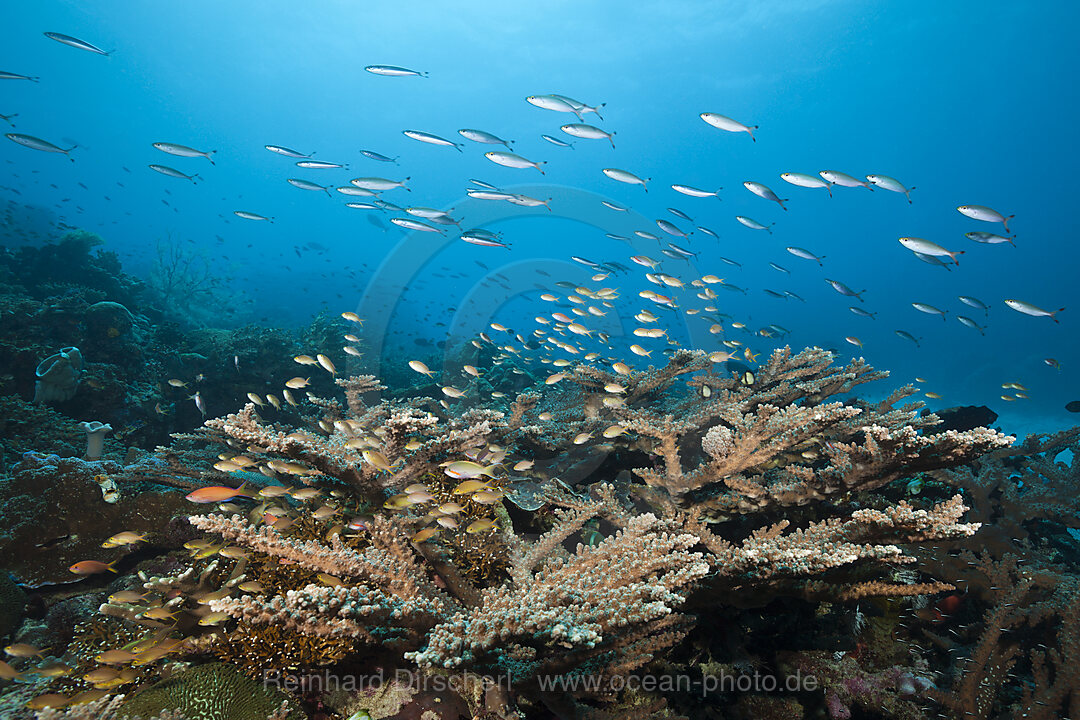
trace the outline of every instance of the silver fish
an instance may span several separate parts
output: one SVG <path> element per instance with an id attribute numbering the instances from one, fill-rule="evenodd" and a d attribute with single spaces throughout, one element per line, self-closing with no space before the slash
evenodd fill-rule
<path id="1" fill-rule="evenodd" d="M 918 302 L 910 303 L 915 309 L 928 314 L 937 314 L 941 316 L 944 322 L 947 311 L 942 310 L 930 304 Z"/>
<path id="2" fill-rule="evenodd" d="M 167 166 L 156 164 L 151 164 L 147 167 L 157 172 L 172 178 L 189 180 L 194 183 L 199 176 L 198 174 L 187 175 L 173 168 Z"/>
<path id="3" fill-rule="evenodd" d="M 559 139 L 552 136 L 546 134 L 542 134 L 541 138 L 556 146 L 565 148 L 569 148 L 573 149 L 573 144 L 565 142 Z"/>
<path id="4" fill-rule="evenodd" d="M 876 186 L 890 191 L 904 194 L 910 205 L 911 201 L 910 192 L 914 190 L 914 186 L 910 188 L 905 187 L 901 182 L 889 176 L 883 175 L 866 175 L 867 181 Z"/>
<path id="5" fill-rule="evenodd" d="M 263 216 L 252 212 L 239 210 L 234 212 L 235 215 L 241 218 L 250 220 L 274 222 L 274 218 Z"/>
<path id="6" fill-rule="evenodd" d="M 410 138 L 424 143 L 442 146 L 452 147 L 461 152 L 463 152 L 459 144 L 436 135 L 422 131 L 414 130 L 403 130 L 403 134 Z"/>
<path id="7" fill-rule="evenodd" d="M 493 134 L 481 130 L 471 129 L 459 129 L 458 133 L 464 137 L 475 142 L 485 144 L 502 144 L 509 148 L 513 141 L 507 141 Z"/>
<path id="8" fill-rule="evenodd" d="M 750 192 L 764 199 L 776 202 L 786 211 L 788 210 L 784 204 L 789 199 L 781 199 L 768 187 L 761 183 L 746 180 L 743 184 Z"/>
<path id="9" fill-rule="evenodd" d="M 719 240 L 719 235 L 715 232 L 705 227 L 701 226 L 697 226 L 697 230 L 698 230 L 705 234 L 715 238 Z"/>
<path id="10" fill-rule="evenodd" d="M 902 237 L 897 240 L 900 244 L 911 251 L 937 257 L 946 256 L 950 257 L 954 263 L 958 264 L 957 255 L 964 253 L 966 251 L 950 251 L 931 241 L 920 238 L 912 237 Z"/>
<path id="11" fill-rule="evenodd" d="M 608 133 L 599 128 L 591 125 L 579 123 L 574 123 L 561 126 L 562 131 L 571 136 L 583 139 L 608 139 L 613 149 L 615 147 L 613 138 L 614 132 Z"/>
<path id="12" fill-rule="evenodd" d="M 772 224 L 766 226 L 751 218 L 744 216 L 736 216 L 736 220 L 743 225 L 751 229 L 758 230 L 765 230 L 770 234 L 772 234 L 771 229 Z"/>
<path id="13" fill-rule="evenodd" d="M 508 201 L 514 198 L 514 194 L 495 190 L 468 188 L 465 193 L 470 197 L 476 199 L 487 200 Z"/>
<path id="14" fill-rule="evenodd" d="M 903 330 L 894 330 L 895 334 L 902 338 L 906 339 L 914 343 L 918 347 L 920 347 L 920 341 L 913 336 L 909 333 Z"/>
<path id="15" fill-rule="evenodd" d="M 396 188 L 403 188 L 408 190 L 405 184 L 411 177 L 407 177 L 400 181 L 395 181 L 379 177 L 363 177 L 350 180 L 351 184 L 360 188 L 375 191 L 384 191 Z"/>
<path id="16" fill-rule="evenodd" d="M 873 319 L 875 319 L 877 313 L 872 313 L 861 308 L 857 306 L 850 306 L 849 311 L 858 316 Z"/>
<path id="17" fill-rule="evenodd" d="M 87 42 L 65 34 L 53 32 L 44 32 L 43 34 L 47 37 L 68 46 L 106 56 L 111 54 Z"/>
<path id="18" fill-rule="evenodd" d="M 661 230 L 670 235 L 685 238 L 689 236 L 674 224 L 664 219 L 659 219 L 655 222 Z"/>
<path id="19" fill-rule="evenodd" d="M 543 170 L 540 166 L 544 161 L 539 162 L 534 162 L 514 153 L 498 151 L 490 151 L 485 153 L 485 157 L 495 163 L 507 167 L 520 169 L 529 168 L 534 168 L 541 172 L 541 174 L 545 174 Z"/>
<path id="20" fill-rule="evenodd" d="M 708 197 L 716 197 L 720 200 L 718 192 L 724 188 L 719 188 L 715 191 L 707 191 L 691 186 L 680 184 L 671 184 L 672 190 L 691 197 L 701 198 Z"/>
<path id="21" fill-rule="evenodd" d="M 627 171 L 615 168 L 605 168 L 602 171 L 606 176 L 616 181 L 628 184 L 641 184 L 647 193 L 647 182 L 652 178 L 643 179 L 632 173 Z"/>
<path id="22" fill-rule="evenodd" d="M 363 68 L 370 73 L 382 76 L 395 77 L 416 76 L 429 77 L 428 72 L 421 72 L 398 66 L 384 65 L 373 65 Z"/>
<path id="23" fill-rule="evenodd" d="M 808 250 L 794 246 L 786 247 L 787 252 L 798 257 L 805 259 L 816 261 L 819 265 L 823 265 L 822 261 L 825 256 L 817 256 Z"/>
<path id="24" fill-rule="evenodd" d="M 802 173 L 792 172 L 786 172 L 781 174 L 781 178 L 787 182 L 798 187 L 811 188 L 823 188 L 827 190 L 830 197 L 832 196 L 831 188 L 831 184 L 819 177 Z"/>
<path id="25" fill-rule="evenodd" d="M 32 82 L 40 82 L 40 76 L 28 76 L 4 71 L 0 71 L 0 80 L 28 80 Z"/>
<path id="26" fill-rule="evenodd" d="M 471 179 L 468 181 L 482 188 L 495 191 L 499 190 L 498 187 L 486 182 L 479 180 L 475 179 Z"/>
<path id="27" fill-rule="evenodd" d="M 345 203 L 346 207 L 357 209 L 366 209 L 383 210 L 378 206 L 373 204 L 367 203 L 353 202 L 351 203 Z"/>
<path id="28" fill-rule="evenodd" d="M 600 203 L 610 209 L 619 212 L 628 212 L 629 208 L 623 207 L 615 203 L 610 201 L 605 200 Z"/>
<path id="29" fill-rule="evenodd" d="M 277 154 L 292 158 L 298 158 L 300 159 L 309 158 L 314 154 L 304 154 L 284 146 L 270 145 L 263 146 L 268 150 Z"/>
<path id="30" fill-rule="evenodd" d="M 433 227 L 422 222 L 405 218 L 391 218 L 390 222 L 403 228 L 416 231 L 433 232 L 443 234 L 442 230 Z"/>
<path id="31" fill-rule="evenodd" d="M 826 278 L 825 281 L 832 286 L 834 290 L 840 294 L 851 297 L 855 297 L 862 302 L 861 294 L 865 291 L 856 292 L 846 285 L 844 283 Z"/>
<path id="32" fill-rule="evenodd" d="M 693 219 L 681 211 L 676 208 L 667 208 L 667 211 L 672 214 L 679 218 L 687 221 L 693 223 Z"/>
<path id="33" fill-rule="evenodd" d="M 869 182 L 854 177 L 842 172 L 825 170 L 818 173 L 823 179 L 829 183 L 843 187 L 864 187 L 872 191 L 873 187 Z"/>
<path id="34" fill-rule="evenodd" d="M 913 252 L 914 256 L 921 261 L 934 266 L 942 267 L 948 271 L 952 270 L 948 263 L 944 262 L 935 256 L 919 252 Z"/>
<path id="35" fill-rule="evenodd" d="M 1055 323 L 1059 322 L 1056 317 L 1057 313 L 1063 311 L 1064 307 L 1054 311 L 1047 311 L 1032 304 L 1022 301 L 1014 299 L 1006 299 L 1005 303 L 1008 307 L 1024 314 L 1036 317 L 1050 317 Z"/>
<path id="36" fill-rule="evenodd" d="M 988 316 L 989 307 L 977 298 L 970 296 L 958 296 L 958 299 L 965 304 L 977 309 L 982 309 Z"/>
<path id="37" fill-rule="evenodd" d="M 975 242 L 990 244 L 996 244 L 1009 243 L 1015 247 L 1014 238 L 1007 237 L 984 231 L 974 231 L 965 233 L 965 237 Z"/>
<path id="38" fill-rule="evenodd" d="M 370 150 L 360 150 L 361 154 L 370 159 L 382 162 L 395 163 L 397 158 L 392 158 Z"/>
<path id="39" fill-rule="evenodd" d="M 979 325 L 973 320 L 965 316 L 957 316 L 957 320 L 966 326 L 976 330 L 980 332 L 980 334 L 985 335 L 985 327 Z"/>
<path id="40" fill-rule="evenodd" d="M 374 197 L 377 195 L 374 191 L 353 186 L 342 186 L 336 188 L 336 191 L 342 194 L 349 196 Z"/>
<path id="41" fill-rule="evenodd" d="M 295 187 L 306 190 L 317 191 L 322 191 L 329 195 L 331 186 L 322 186 L 310 181 L 296 178 L 290 178 L 286 181 Z"/>
<path id="42" fill-rule="evenodd" d="M 769 264 L 773 269 L 790 275 L 790 271 L 787 269 L 774 262 L 770 262 Z"/>
<path id="43" fill-rule="evenodd" d="M 153 142 L 152 146 L 161 151 L 175 156 L 192 158 L 197 157 L 203 157 L 210 161 L 213 166 L 215 163 L 211 157 L 216 151 L 203 152 L 187 146 L 173 143 L 163 142 Z"/>
<path id="44" fill-rule="evenodd" d="M 69 153 L 77 148 L 77 144 L 65 150 L 47 141 L 28 135 L 16 133 L 6 133 L 6 137 L 16 143 L 24 146 L 28 148 L 45 152 L 57 153 L 67 155 L 73 163 L 75 159 L 70 157 Z"/>
<path id="45" fill-rule="evenodd" d="M 1002 223 L 1006 233 L 1010 232 L 1008 226 L 1008 221 L 1015 216 L 1015 214 L 1006 216 L 991 208 L 979 205 L 961 205 L 956 209 L 962 214 L 970 218 L 987 222 L 998 222 Z"/>
<path id="46" fill-rule="evenodd" d="M 297 167 L 308 169 L 347 169 L 348 165 L 324 161 L 310 160 L 302 160 L 295 163 Z"/>
<path id="47" fill-rule="evenodd" d="M 756 141 L 752 131 L 758 128 L 758 125 L 748 126 L 729 117 L 715 113 L 701 113 L 700 116 L 703 121 L 716 128 L 730 132 L 747 132 L 755 143 Z"/>

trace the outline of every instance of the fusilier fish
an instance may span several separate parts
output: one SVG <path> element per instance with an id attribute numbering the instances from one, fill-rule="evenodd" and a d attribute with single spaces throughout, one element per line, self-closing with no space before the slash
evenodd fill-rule
<path id="1" fill-rule="evenodd" d="M 5 135 L 9 140 L 28 148 L 45 152 L 64 154 L 74 163 L 74 158 L 71 158 L 70 152 L 77 148 L 77 144 L 65 150 L 47 141 L 33 136 L 17 133 L 8 133 Z"/>
<path id="2" fill-rule="evenodd" d="M 829 279 L 825 279 L 826 282 L 832 286 L 834 290 L 840 294 L 851 297 L 855 297 L 862 302 L 861 293 L 866 291 L 855 292 L 845 284 L 841 282 Z"/>
<path id="3" fill-rule="evenodd" d="M 591 125 L 579 123 L 574 123 L 561 126 L 561 130 L 571 136 L 584 139 L 608 139 L 612 147 L 615 148 L 613 138 L 614 132 L 608 133 L 599 128 Z"/>
<path id="4" fill-rule="evenodd" d="M 296 178 L 288 178 L 287 182 L 297 188 L 306 190 L 319 191 L 324 191 L 329 197 L 331 186 L 322 186 L 313 182 Z"/>
<path id="5" fill-rule="evenodd" d="M 823 188 L 827 190 L 830 197 L 832 196 L 831 189 L 831 184 L 819 177 L 802 173 L 792 172 L 786 172 L 781 174 L 781 178 L 787 182 L 798 187 L 811 188 Z"/>
<path id="6" fill-rule="evenodd" d="M 187 175 L 173 168 L 167 166 L 156 164 L 151 164 L 147 167 L 157 172 L 172 178 L 189 180 L 194 183 L 199 176 L 198 174 Z"/>
<path id="7" fill-rule="evenodd" d="M 396 162 L 396 158 L 392 158 L 370 150 L 360 150 L 361 154 L 370 159 L 381 162 L 394 163 Z"/>
<path id="8" fill-rule="evenodd" d="M 569 143 L 563 141 L 550 135 L 542 134 L 541 138 L 554 145 L 560 147 L 573 149 L 573 145 Z"/>
<path id="9" fill-rule="evenodd" d="M 975 242 L 987 244 L 1000 244 L 1007 243 L 1015 246 L 1014 238 L 1007 237 L 984 231 L 973 231 L 965 233 L 965 237 Z"/>
<path id="10" fill-rule="evenodd" d="M 701 119 L 713 127 L 730 132 L 745 132 L 749 134 L 754 142 L 757 142 L 752 131 L 758 128 L 758 125 L 748 126 L 729 117 L 715 113 L 706 112 L 700 114 Z"/>
<path id="11" fill-rule="evenodd" d="M 984 303 L 975 297 L 962 295 L 957 298 L 965 304 L 977 309 L 982 309 L 988 316 L 989 307 Z"/>
<path id="12" fill-rule="evenodd" d="M 873 189 L 871 185 L 868 181 L 862 180 L 842 172 L 825 170 L 818 173 L 824 180 L 834 185 L 845 187 L 864 187 L 871 190 Z"/>
<path id="13" fill-rule="evenodd" d="M 459 129 L 458 133 L 467 139 L 482 144 L 502 144 L 509 148 L 513 141 L 507 141 L 493 134 L 481 130 L 471 129 Z"/>
<path id="14" fill-rule="evenodd" d="M 243 219 L 262 221 L 268 221 L 273 223 L 274 219 L 271 217 L 263 216 L 252 212 L 239 210 L 234 212 L 235 215 Z"/>
<path id="15" fill-rule="evenodd" d="M 87 42 L 66 34 L 51 32 L 42 33 L 47 37 L 68 46 L 106 56 L 111 54 Z"/>
<path id="16" fill-rule="evenodd" d="M 715 191 L 707 191 L 691 186 L 679 184 L 670 185 L 674 191 L 692 197 L 700 198 L 709 197 L 715 197 L 719 199 L 719 191 L 724 188 L 719 188 Z"/>
<path id="17" fill-rule="evenodd" d="M 958 264 L 957 256 L 964 253 L 966 251 L 950 251 L 931 241 L 920 238 L 910 237 L 901 237 L 898 241 L 904 247 L 914 252 L 937 257 L 947 256 L 951 258 L 953 262 Z"/>
<path id="18" fill-rule="evenodd" d="M 973 320 L 965 316 L 957 316 L 957 320 L 966 326 L 976 330 L 980 332 L 980 334 L 985 335 L 985 327 L 980 326 Z"/>
<path id="19" fill-rule="evenodd" d="M 655 222 L 661 230 L 668 234 L 673 236 L 686 238 L 689 235 L 669 221 L 663 219 L 659 219 Z"/>
<path id="20" fill-rule="evenodd" d="M 517 169 L 534 168 L 538 170 L 541 174 L 545 174 L 543 170 L 540 166 L 543 162 L 534 162 L 514 153 L 499 151 L 488 151 L 484 156 L 492 162 L 503 166 Z"/>
<path id="21" fill-rule="evenodd" d="M 750 192 L 764 199 L 776 202 L 786 211 L 788 210 L 784 204 L 789 199 L 781 199 L 768 187 L 761 183 L 746 180 L 743 184 Z"/>
<path id="22" fill-rule="evenodd" d="M 941 316 L 944 322 L 946 318 L 946 311 L 940 309 L 930 304 L 918 302 L 913 302 L 912 305 L 915 309 L 928 314 L 936 314 Z"/>
<path id="23" fill-rule="evenodd" d="M 302 159 L 305 158 L 310 158 L 313 154 L 304 154 L 284 146 L 270 145 L 263 145 L 267 150 L 286 157 Z"/>
<path id="24" fill-rule="evenodd" d="M 406 218 L 391 218 L 390 222 L 398 226 L 409 230 L 427 232 L 443 233 L 443 231 L 427 224 L 419 221 Z"/>
<path id="25" fill-rule="evenodd" d="M 1056 314 L 1064 310 L 1064 306 L 1054 311 L 1048 311 L 1024 301 L 1013 299 L 1006 299 L 1005 304 L 1009 307 L 1021 313 L 1036 317 L 1049 317 L 1055 322 L 1059 322 L 1056 317 Z"/>
<path id="26" fill-rule="evenodd" d="M 215 164 L 211 157 L 216 151 L 203 152 L 187 146 L 175 143 L 161 142 L 153 142 L 153 147 L 161 151 L 175 156 L 192 158 L 199 157 L 205 158 L 210 161 L 212 165 Z"/>
<path id="27" fill-rule="evenodd" d="M 28 76 L 4 71 L 0 71 L 0 80 L 27 80 L 33 82 L 40 82 L 40 77 L 36 76 Z"/>
<path id="28" fill-rule="evenodd" d="M 647 193 L 647 182 L 652 178 L 643 179 L 632 173 L 627 171 L 615 168 L 605 168 L 602 171 L 606 176 L 616 181 L 628 184 L 641 184 Z"/>
<path id="29" fill-rule="evenodd" d="M 295 163 L 297 167 L 308 169 L 348 169 L 348 165 L 316 160 L 302 160 Z"/>
<path id="30" fill-rule="evenodd" d="M 426 72 L 417 71 L 398 66 L 386 65 L 371 65 L 363 68 L 370 73 L 382 76 L 393 77 L 417 76 L 426 77 L 430 75 Z"/>
<path id="31" fill-rule="evenodd" d="M 816 261 L 820 265 L 822 265 L 822 261 L 825 256 L 817 256 L 805 249 L 793 246 L 790 246 L 785 249 L 791 254 L 801 258 Z"/>
<path id="32" fill-rule="evenodd" d="M 460 152 L 464 152 L 459 144 L 439 136 L 426 132 L 415 130 L 403 130 L 403 134 L 410 138 L 424 143 L 441 146 L 453 147 Z"/>
<path id="33" fill-rule="evenodd" d="M 962 214 L 970 218 L 987 222 L 998 222 L 1002 223 L 1006 233 L 1010 232 L 1008 226 L 1008 221 L 1015 216 L 1015 214 L 1006 216 L 991 208 L 979 205 L 961 205 L 956 209 Z"/>
<path id="34" fill-rule="evenodd" d="M 377 192 L 389 190 L 396 188 L 403 188 L 407 190 L 406 183 L 411 179 L 407 176 L 404 180 L 396 181 L 379 177 L 362 177 L 350 180 L 350 183 L 356 187 Z"/>
<path id="35" fill-rule="evenodd" d="M 876 186 L 890 191 L 904 194 L 910 205 L 911 201 L 910 192 L 914 190 L 914 186 L 910 188 L 905 187 L 901 182 L 887 175 L 874 174 L 866 176 L 867 181 Z"/>

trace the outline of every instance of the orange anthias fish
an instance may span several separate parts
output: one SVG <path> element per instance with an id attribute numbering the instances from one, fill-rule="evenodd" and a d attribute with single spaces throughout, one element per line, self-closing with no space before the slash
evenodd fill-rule
<path id="1" fill-rule="evenodd" d="M 69 571 L 78 575 L 85 575 L 96 574 L 108 571 L 111 572 L 117 572 L 113 567 L 116 561 L 106 563 L 94 560 L 85 560 L 76 563 L 69 567 Z"/>
<path id="2" fill-rule="evenodd" d="M 224 486 L 210 486 L 197 489 L 186 496 L 187 501 L 203 504 L 226 502 L 238 496 L 252 497 L 252 494 L 248 491 L 245 483 L 239 488 L 232 488 Z"/>

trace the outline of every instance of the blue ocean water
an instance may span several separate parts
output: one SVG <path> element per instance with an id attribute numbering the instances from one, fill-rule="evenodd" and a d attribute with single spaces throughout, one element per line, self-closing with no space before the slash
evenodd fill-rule
<path id="1" fill-rule="evenodd" d="M 367 341 L 377 347 L 416 347 L 415 340 L 463 342 L 496 322 L 528 337 L 538 315 L 559 310 L 538 296 L 557 281 L 620 288 L 608 315 L 582 319 L 591 330 L 610 333 L 612 352 L 659 365 L 665 341 L 635 339 L 633 314 L 648 307 L 684 346 L 721 349 L 707 319 L 659 309 L 636 294 L 648 288 L 677 297 L 681 310 L 711 305 L 728 316 L 726 334 L 762 354 L 781 344 L 831 347 L 894 373 L 886 388 L 925 377 L 931 407 L 986 403 L 1010 433 L 1054 429 L 1070 423 L 1063 404 L 1079 397 L 1072 170 L 1079 165 L 1072 118 L 1078 103 L 1072 35 L 1080 11 L 1071 3 L 710 2 L 497 4 L 219 3 L 196 1 L 182 4 L 11 2 L 0 33 L 0 70 L 39 77 L 41 81 L 0 80 L 0 114 L 18 113 L 13 130 L 76 149 L 67 158 L 0 143 L 0 199 L 48 210 L 64 222 L 100 233 L 135 275 L 151 272 L 160 240 L 170 237 L 201 254 L 228 291 L 220 297 L 235 314 L 221 323 L 301 326 L 322 308 L 357 311 L 369 321 Z M 444 235 L 403 231 L 388 221 L 405 215 L 347 208 L 343 195 L 297 189 L 288 177 L 336 187 L 357 176 L 409 177 L 408 190 L 387 191 L 382 198 L 402 206 L 446 207 L 463 225 L 500 231 L 511 250 L 464 244 L 453 227 Z M 793 187 L 780 172 L 885 173 L 914 188 L 911 201 L 882 189 Z M 570 138 L 558 128 L 576 117 L 530 106 L 526 95 L 560 93 L 602 108 L 582 120 L 616 133 L 613 142 Z M 986 205 L 1011 215 L 1016 246 L 974 244 L 963 232 L 1001 229 L 957 213 L 960 204 Z M 503 147 L 474 144 L 456 133 L 474 127 L 514 140 L 513 152 L 543 163 L 542 170 L 501 168 L 482 154 Z M 469 199 L 463 192 L 473 178 L 552 202 L 550 210 Z M 901 236 L 923 237 L 963 253 L 950 269 L 923 264 L 896 241 Z M 628 257 L 647 254 L 688 285 L 682 290 L 655 288 Z M 286 146 L 350 168 L 308 171 L 264 148 L 267 143 Z M 745 290 L 702 301 L 688 283 L 712 273 Z M 758 127 L 754 136 L 717 130 L 699 119 L 702 112 L 717 112 Z M 151 147 L 160 140 L 215 151 L 214 160 L 172 157 Z M 595 284 L 573 256 L 632 268 Z M 1003 305 L 1009 297 L 1061 312 L 1060 322 L 1019 314 Z M 720 236 L 667 237 L 654 223 L 661 217 L 686 230 L 705 225 Z M 789 200 L 786 211 L 741 187 L 745 179 L 764 183 Z M 459 142 L 463 152 L 409 140 L 402 130 L 422 130 Z M 109 57 L 67 47 L 42 34 L 68 33 L 110 52 Z M 611 181 L 600 170 L 615 166 L 649 179 L 648 190 Z M 429 77 L 381 77 L 363 70 L 378 63 L 429 72 Z M 791 331 L 781 339 L 750 335 L 729 327 L 733 320 L 755 330 L 774 324 Z M 722 190 L 719 199 L 680 196 L 672 183 Z M 689 263 L 660 255 L 668 239 L 698 254 Z M 198 184 L 154 173 L 152 162 L 199 175 Z M 865 291 L 862 303 L 833 292 L 825 277 Z M 825 257 L 823 267 L 784 251 L 799 246 Z M 1010 381 L 1026 386 L 1029 399 L 1002 401 Z M 774 225 L 771 234 L 740 226 L 736 214 Z M 957 295 L 976 296 L 990 307 L 988 315 L 959 303 Z M 914 310 L 913 301 L 947 310 L 946 320 Z M 611 240 L 605 233 L 632 236 L 638 229 L 663 239 Z M 655 349 L 646 361 L 628 353 L 635 341 Z M 366 159 L 361 148 L 398 158 L 395 165 Z M 275 218 L 273 223 L 239 219 L 237 209 Z M 959 314 L 986 326 L 985 336 L 955 320 Z M 574 142 L 571 150 L 541 140 L 543 133 Z M 772 297 L 765 290 L 794 292 L 806 301 Z M 632 209 L 620 214 L 599 204 L 602 198 Z M 918 347 L 893 333 L 899 328 L 921 339 Z M 877 314 L 873 320 L 850 313 L 852 304 Z M 668 213 L 671 206 L 694 218 L 693 225 Z"/>

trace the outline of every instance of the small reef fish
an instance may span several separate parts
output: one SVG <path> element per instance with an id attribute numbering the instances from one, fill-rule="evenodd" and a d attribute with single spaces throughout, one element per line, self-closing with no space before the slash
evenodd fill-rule
<path id="1" fill-rule="evenodd" d="M 67 155 L 72 162 L 75 160 L 69 154 L 79 146 L 74 145 L 66 150 L 57 146 L 50 142 L 33 136 L 17 133 L 8 133 L 4 136 L 14 142 L 28 148 L 40 151 Z"/>
<path id="2" fill-rule="evenodd" d="M 729 117 L 717 113 L 705 112 L 700 114 L 701 119 L 708 124 L 716 128 L 730 132 L 745 132 L 751 136 L 753 142 L 757 142 L 752 130 L 758 129 L 758 125 L 748 126 Z"/>
<path id="3" fill-rule="evenodd" d="M 229 501 L 236 497 L 252 497 L 245 484 L 237 488 L 232 488 L 225 486 L 211 486 L 200 488 L 188 494 L 185 498 L 191 502 L 203 504 L 218 503 Z"/>
<path id="4" fill-rule="evenodd" d="M 603 174 L 615 181 L 627 184 L 634 184 L 641 185 L 646 192 L 648 192 L 647 183 L 651 178 L 643 179 L 636 175 L 628 171 L 616 168 L 602 168 Z"/>
<path id="5" fill-rule="evenodd" d="M 534 162 L 514 153 L 501 151 L 490 151 L 484 154 L 487 159 L 496 164 L 511 168 L 519 169 L 534 168 L 542 174 L 546 174 L 540 166 L 544 161 L 538 162 Z"/>
<path id="6" fill-rule="evenodd" d="M 1009 233 L 1008 221 L 1016 215 L 1010 215 L 1006 216 L 991 208 L 979 205 L 961 205 L 956 209 L 962 214 L 970 218 L 982 221 L 989 222 L 1002 223 L 1004 228 L 1005 232 Z"/>
<path id="7" fill-rule="evenodd" d="M 1012 309 L 1024 314 L 1035 317 L 1050 317 L 1055 323 L 1059 322 L 1056 317 L 1056 314 L 1066 309 L 1063 307 L 1053 311 L 1048 311 L 1027 302 L 1015 299 L 1006 299 L 1005 304 Z"/>
<path id="8" fill-rule="evenodd" d="M 364 68 L 367 72 L 377 75 L 389 77 L 405 77 L 410 76 L 429 77 L 429 73 L 414 70 L 398 66 L 386 65 L 371 65 Z"/>
<path id="9" fill-rule="evenodd" d="M 207 159 L 212 165 L 215 164 L 211 155 L 217 152 L 215 151 L 203 152 L 187 146 L 179 144 L 164 142 L 153 142 L 152 146 L 161 151 L 175 156 L 191 158 L 200 157 Z"/>
<path id="10" fill-rule="evenodd" d="M 874 174 L 866 176 L 867 181 L 873 185 L 889 191 L 904 194 L 909 204 L 912 203 L 910 193 L 915 189 L 914 185 L 910 188 L 905 187 L 901 182 L 887 175 Z"/>
<path id="11" fill-rule="evenodd" d="M 105 56 L 109 56 L 110 52 L 105 51 L 88 42 L 82 40 L 69 35 L 55 32 L 44 32 L 43 34 L 47 37 L 68 46 Z"/>
<path id="12" fill-rule="evenodd" d="M 189 180 L 194 184 L 200 176 L 197 174 L 187 175 L 180 171 L 170 167 L 158 164 L 151 164 L 147 166 L 156 172 L 172 178 Z"/>

